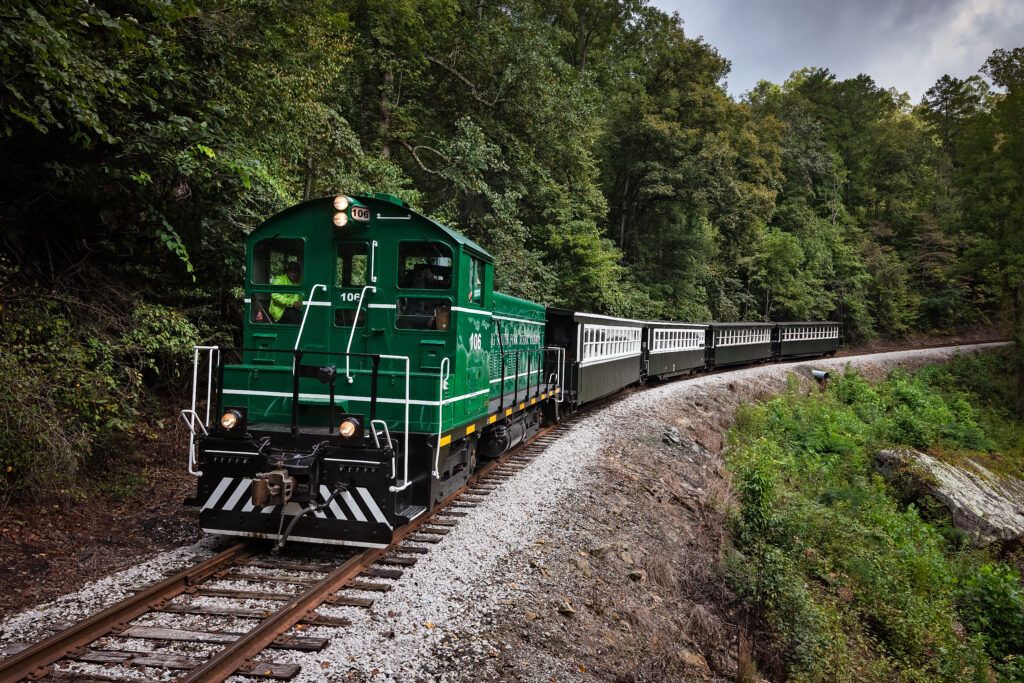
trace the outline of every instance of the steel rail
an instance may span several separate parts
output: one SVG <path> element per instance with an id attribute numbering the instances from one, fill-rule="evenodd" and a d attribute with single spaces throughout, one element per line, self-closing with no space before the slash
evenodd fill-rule
<path id="1" fill-rule="evenodd" d="M 542 428 L 529 439 L 502 456 L 483 465 L 467 479 L 466 483 L 417 519 L 394 532 L 392 541 L 387 548 L 366 550 L 353 555 L 315 584 L 291 599 L 282 607 L 178 680 L 183 681 L 224 681 L 251 662 L 254 657 L 326 601 L 336 592 L 344 588 L 369 567 L 396 549 L 398 545 L 448 510 L 453 502 L 488 476 L 527 452 L 528 447 L 570 421 L 564 418 L 559 424 Z M 174 598 L 222 571 L 250 553 L 249 545 L 242 541 L 209 558 L 156 583 L 44 640 L 0 661 L 0 683 L 11 683 L 25 679 L 35 679 L 52 674 L 51 666 L 61 659 L 109 634 L 118 632 L 139 616 L 158 609 Z"/>
<path id="2" fill-rule="evenodd" d="M 358 576 L 362 571 L 394 550 L 396 546 L 438 515 L 443 513 L 450 504 L 487 475 L 522 453 L 525 447 L 554 430 L 554 425 L 540 430 L 529 440 L 503 456 L 484 465 L 471 476 L 466 483 L 429 511 L 394 532 L 392 542 L 387 548 L 366 550 L 349 559 L 313 586 L 298 595 L 247 633 L 210 657 L 205 663 L 177 680 L 181 683 L 220 683 L 233 675 L 239 669 L 332 595 Z"/>
<path id="3" fill-rule="evenodd" d="M 367 550 L 354 555 L 310 588 L 291 599 L 280 609 L 179 680 L 186 681 L 223 681 L 233 675 L 255 656 L 373 564 L 395 549 L 397 545 L 441 514 L 459 497 L 493 472 L 526 453 L 528 447 L 557 429 L 577 420 L 594 409 L 632 393 L 635 389 L 628 386 L 623 392 L 595 401 L 561 420 L 559 424 L 541 429 L 531 438 L 504 455 L 484 465 L 471 476 L 465 484 L 419 518 L 397 530 L 388 548 Z M 143 589 L 137 593 L 38 643 L 0 661 L 0 683 L 10 683 L 27 678 L 32 679 L 47 675 L 50 666 L 68 654 L 126 626 L 130 621 L 160 606 L 234 563 L 248 552 L 246 543 L 238 543 L 210 558 Z M 970 347 L 1007 341 L 996 339 L 960 343 L 945 343 L 916 347 L 922 350 L 952 346 Z M 892 352 L 859 350 L 846 357 Z M 781 362 L 810 362 L 815 358 L 793 358 Z M 710 374 L 726 374 L 734 368 L 713 369 Z"/>
<path id="4" fill-rule="evenodd" d="M 217 554 L 170 577 L 149 586 L 135 594 L 42 641 L 0 661 L 0 683 L 11 683 L 22 679 L 45 675 L 48 667 L 75 649 L 85 646 L 151 610 L 156 606 L 183 593 L 191 586 L 208 578 L 213 574 L 232 564 L 246 552 L 247 544 L 238 543 Z"/>

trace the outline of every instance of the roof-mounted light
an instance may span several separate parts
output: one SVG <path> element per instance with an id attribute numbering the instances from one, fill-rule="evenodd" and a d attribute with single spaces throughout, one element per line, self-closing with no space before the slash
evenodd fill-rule
<path id="1" fill-rule="evenodd" d="M 333 204 L 334 208 L 338 211 L 344 211 L 350 206 L 350 201 L 348 197 L 344 195 L 339 195 L 334 198 Z"/>
<path id="2" fill-rule="evenodd" d="M 333 223 L 336 227 L 341 228 L 345 226 L 348 222 L 348 217 L 344 211 L 340 211 L 335 213 L 333 217 Z"/>

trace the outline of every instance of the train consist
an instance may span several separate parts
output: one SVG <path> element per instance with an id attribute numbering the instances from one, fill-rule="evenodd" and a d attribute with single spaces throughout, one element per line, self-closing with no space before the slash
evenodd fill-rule
<path id="1" fill-rule="evenodd" d="M 342 196 L 305 201 L 268 219 L 251 234 L 246 244 L 245 320 L 241 348 L 196 347 L 192 405 L 181 413 L 190 430 L 188 465 L 198 484 L 193 500 L 207 533 L 361 547 L 387 547 L 396 528 L 411 521 L 464 485 L 480 458 L 499 457 L 566 412 L 635 384 L 733 365 L 836 353 L 840 342 L 838 322 L 735 323 L 698 324 L 631 320 L 553 308 L 493 291 L 494 259 L 485 249 L 455 231 L 416 212 L 392 195 Z"/>

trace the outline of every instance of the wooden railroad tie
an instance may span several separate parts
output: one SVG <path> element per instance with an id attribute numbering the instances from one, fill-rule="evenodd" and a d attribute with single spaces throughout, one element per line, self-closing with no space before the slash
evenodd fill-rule
<path id="1" fill-rule="evenodd" d="M 346 589 L 359 590 L 371 592 L 387 592 L 392 589 L 392 585 L 387 583 L 353 580 L 344 587 Z"/>
<path id="2" fill-rule="evenodd" d="M 385 568 L 381 567 L 369 566 L 361 571 L 359 575 L 363 577 L 382 578 L 396 580 L 401 578 L 403 574 L 403 570 L 397 569 Z"/>
<path id="3" fill-rule="evenodd" d="M 435 544 L 440 542 L 442 538 L 438 536 L 426 535 L 415 534 L 408 537 L 408 540 L 414 542 Z"/>
<path id="4" fill-rule="evenodd" d="M 372 607 L 374 601 L 372 599 L 335 594 L 326 598 L 324 601 L 336 606 L 347 606 L 365 608 Z"/>
<path id="5" fill-rule="evenodd" d="M 304 563 L 285 560 L 265 560 L 252 557 L 241 559 L 237 564 L 250 567 L 265 569 L 273 569 L 291 571 L 307 572 L 325 574 L 333 570 L 335 566 L 323 564 Z"/>
<path id="6" fill-rule="evenodd" d="M 138 638 L 148 640 L 161 640 L 216 644 L 229 644 L 245 634 L 222 632 L 217 633 L 156 627 L 133 626 L 122 632 L 119 636 L 129 638 Z M 303 651 L 321 651 L 328 643 L 330 639 L 299 636 L 292 636 L 282 635 L 275 639 L 269 647 L 277 649 L 289 649 Z"/>
<path id="7" fill-rule="evenodd" d="M 170 613 L 235 617 L 243 618 L 264 619 L 272 615 L 273 610 L 265 609 L 210 606 L 172 603 L 157 608 L 153 611 Z M 352 625 L 351 621 L 345 618 L 324 616 L 314 612 L 304 617 L 299 623 L 310 625 L 341 627 Z"/>
<path id="8" fill-rule="evenodd" d="M 269 583 L 281 583 L 304 586 L 310 586 L 314 585 L 319 581 L 315 579 L 298 578 L 280 575 L 260 574 L 251 574 L 243 572 L 232 571 L 225 573 L 217 578 L 229 580 Z"/>
<path id="9" fill-rule="evenodd" d="M 429 552 L 428 548 L 420 546 L 408 545 L 404 545 L 399 548 L 400 552 L 420 554 L 425 554 Z M 412 538 L 407 538 L 406 540 L 411 542 Z"/>
<path id="10" fill-rule="evenodd" d="M 176 670 L 189 670 L 198 667 L 204 660 L 173 654 L 134 652 L 110 650 L 85 650 L 80 652 L 69 654 L 67 658 L 76 661 L 97 664 L 118 664 L 136 667 L 151 667 Z M 280 663 L 269 661 L 255 661 L 239 667 L 238 674 L 281 680 L 288 680 L 296 676 L 300 670 L 300 665 L 291 663 Z"/>

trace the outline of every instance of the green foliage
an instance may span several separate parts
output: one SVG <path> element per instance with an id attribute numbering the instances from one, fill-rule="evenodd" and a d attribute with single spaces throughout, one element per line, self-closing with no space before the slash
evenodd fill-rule
<path id="1" fill-rule="evenodd" d="M 1024 591 L 1020 574 L 1010 567 L 1002 564 L 987 563 L 980 566 L 975 573 L 967 578 L 961 590 L 960 609 L 966 626 L 973 632 L 983 635 L 987 650 L 994 659 L 1001 660 L 1024 655 Z"/>
<path id="2" fill-rule="evenodd" d="M 1011 680 L 1024 650 L 1021 577 L 1007 567 L 965 547 L 940 524 L 935 527 L 873 472 L 873 454 L 882 447 L 913 446 L 945 458 L 951 451 L 979 459 L 996 451 L 1022 458 L 1016 446 L 978 428 L 986 405 L 964 390 L 963 376 L 998 381 L 998 355 L 931 368 L 913 377 L 898 372 L 876 387 L 850 370 L 833 380 L 825 393 L 805 396 L 793 388 L 783 396 L 743 410 L 731 435 L 727 458 L 739 496 L 739 508 L 732 521 L 737 552 L 727 560 L 728 574 L 740 594 L 755 608 L 776 640 L 773 651 L 785 652 L 785 670 L 793 680 L 987 680 L 992 667 Z"/>
<path id="3" fill-rule="evenodd" d="M 683 318 L 842 318 L 848 340 L 990 320 L 1018 263 L 990 248 L 1011 238 L 1015 205 L 994 209 L 1013 187 L 1020 50 L 998 50 L 984 70 L 1007 94 L 992 95 L 980 77 L 940 79 L 918 109 L 864 75 L 842 81 L 823 68 L 798 70 L 782 85 L 762 83 L 740 103 L 730 99 L 722 85 L 730 63 L 711 46 L 685 34 L 682 19 L 637 2 L 517 2 L 505 7 L 432 0 L 387 3 L 260 0 L 244 7 L 215 0 L 137 3 L 129 7 L 73 1 L 29 7 L 2 5 L 3 133 L 8 146 L 6 200 L 19 218 L 4 240 L 9 250 L 46 280 L 84 255 L 134 286 L 149 287 L 168 279 L 222 296 L 240 277 L 240 237 L 263 217 L 296 199 L 343 190 L 391 191 L 466 232 L 497 253 L 500 284 L 514 294 L 600 312 Z M 967 252 L 991 267 L 965 269 L 958 257 Z M 45 206 L 32 200 L 37 187 L 49 188 Z"/>
<path id="4" fill-rule="evenodd" d="M 141 304 L 124 312 L 114 307 L 93 306 L 85 310 L 74 298 L 58 299 L 30 290 L 4 300 L 0 340 L 6 351 L 0 355 L 0 381 L 19 401 L 5 401 L 0 408 L 0 419 L 6 427 L 0 431 L 0 503 L 19 493 L 27 497 L 73 497 L 93 474 L 103 474 L 124 457 L 125 444 L 135 442 L 145 434 L 154 414 L 162 415 L 163 409 L 148 395 L 144 381 L 150 375 L 162 374 L 162 384 L 152 379 L 149 386 L 160 386 L 181 396 L 185 378 L 178 376 L 178 369 L 184 369 L 199 331 L 177 310 L 151 304 Z"/>
<path id="5" fill-rule="evenodd" d="M 175 391 L 183 348 L 195 339 L 190 326 L 226 341 L 237 327 L 244 235 L 271 213 L 304 198 L 341 192 L 388 191 L 471 236 L 496 254 L 498 287 L 533 300 L 603 313 L 696 320 L 826 318 L 843 320 L 846 341 L 999 321 L 1015 310 L 1014 402 L 1024 414 L 1024 258 L 1021 159 L 1024 155 L 1021 48 L 996 50 L 981 70 L 997 87 L 990 90 L 981 76 L 940 79 L 918 108 L 865 75 L 843 80 L 824 69 L 800 69 L 783 84 L 762 83 L 740 102 L 727 95 L 728 58 L 684 30 L 684 19 L 635 0 L 519 0 L 502 4 L 433 0 L 378 2 L 171 0 L 27 3 L 0 0 L 0 136 L 4 145 L 0 199 L 6 218 L 0 244 L 18 270 L 4 273 L 11 286 L 61 304 L 38 311 L 44 325 L 62 325 L 80 312 L 107 311 L 108 291 L 128 292 L 147 305 L 121 304 L 118 324 L 100 334 L 70 366 L 109 369 L 115 385 Z M 70 411 L 73 432 L 90 421 L 72 398 L 48 397 L 50 413 Z M 883 417 L 916 439 L 928 439 L 938 425 L 913 435 L 915 413 Z M 13 402 L 32 404 L 34 370 L 26 369 Z M 946 418 L 938 406 L 919 405 L 933 423 Z M 105 365 L 88 354 L 117 359 Z"/>

